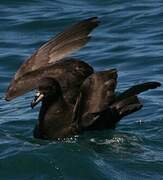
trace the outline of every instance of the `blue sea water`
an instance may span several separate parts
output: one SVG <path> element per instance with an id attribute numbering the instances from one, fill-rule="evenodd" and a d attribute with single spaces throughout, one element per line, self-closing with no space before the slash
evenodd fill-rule
<path id="1" fill-rule="evenodd" d="M 163 87 L 141 94 L 140 98 L 144 105 L 143 109 L 121 120 L 114 131 L 90 132 L 58 142 L 54 141 L 53 142 L 34 139 L 32 135 L 32 131 L 37 119 L 39 108 L 32 110 L 29 105 L 33 97 L 33 92 L 29 93 L 10 102 L 7 102 L 3 99 L 5 91 L 11 79 L 21 63 L 35 51 L 39 47 L 52 36 L 63 30 L 71 24 L 85 18 L 93 16 L 98 16 L 101 21 L 101 25 L 93 32 L 91 41 L 80 51 L 73 55 L 89 63 L 97 70 L 103 70 L 111 68 L 117 68 L 119 72 L 118 85 L 118 90 L 121 91 L 137 83 L 154 80 L 163 81 L 163 0 L 136 0 L 132 1 L 126 0 L 68 0 L 30 0 L 26 1 L 20 0 L 0 0 L 0 85 L 0 179 L 23 180 L 31 179 L 42 180 L 95 180 L 132 180 L 147 179 L 156 180 L 163 179 Z"/>

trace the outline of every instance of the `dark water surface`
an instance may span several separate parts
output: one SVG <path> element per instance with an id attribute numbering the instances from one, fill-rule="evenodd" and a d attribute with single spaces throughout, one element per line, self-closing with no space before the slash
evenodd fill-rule
<path id="1" fill-rule="evenodd" d="M 96 70 L 102 70 L 115 67 L 119 70 L 119 82 L 118 89 L 123 90 L 137 83 L 153 80 L 163 81 L 163 0 L 139 0 L 132 1 L 126 0 L 122 1 L 118 0 L 47 0 L 30 0 L 26 1 L 18 0 L 0 0 L 0 73 L 0 94 L 1 98 L 0 103 L 0 179 L 4 180 L 8 179 L 15 180 L 33 179 L 44 180 L 60 179 L 71 180 L 113 179 L 117 180 L 122 179 L 150 179 L 154 180 L 163 179 L 163 87 L 144 93 L 140 95 L 141 100 L 144 104 L 144 108 L 140 111 L 123 119 L 118 125 L 116 131 L 108 131 L 88 133 L 60 142 L 53 142 L 37 140 L 32 137 L 32 131 L 36 121 L 39 109 L 31 110 L 29 106 L 34 93 L 29 93 L 11 102 L 5 102 L 2 97 L 12 77 L 19 66 L 31 53 L 52 36 L 62 30 L 69 25 L 79 20 L 93 16 L 99 16 L 102 22 L 100 26 L 92 33 L 93 37 L 89 44 L 74 56 L 82 59 L 94 66 Z"/>

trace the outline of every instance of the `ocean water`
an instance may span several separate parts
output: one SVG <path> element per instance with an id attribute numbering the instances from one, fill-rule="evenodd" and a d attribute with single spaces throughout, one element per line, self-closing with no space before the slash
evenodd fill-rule
<path id="1" fill-rule="evenodd" d="M 82 19 L 97 15 L 101 21 L 101 25 L 93 32 L 91 41 L 80 51 L 72 55 L 89 63 L 97 70 L 103 70 L 111 68 L 117 68 L 119 72 L 118 85 L 118 90 L 121 91 L 137 83 L 154 80 L 163 82 L 163 1 L 159 0 L 136 0 L 132 1 L 126 0 L 68 0 L 30 0 L 26 1 L 20 0 L 0 0 L 0 7 L 0 98 L 0 179 L 5 180 L 25 180 L 29 179 L 40 180 L 106 180 L 132 180 L 147 179 L 156 180 L 163 179 L 163 87 L 150 91 L 144 93 L 139 96 L 144 105 L 143 109 L 121 120 L 114 131 L 90 132 L 71 138 L 59 142 L 55 141 L 46 141 L 34 139 L 32 135 L 33 128 L 37 119 L 39 108 L 31 111 L 30 104 L 33 97 L 33 92 L 29 93 L 10 102 L 7 102 L 3 99 L 5 91 L 11 79 L 21 63 L 46 41 L 52 36 L 61 31 L 66 27 Z"/>

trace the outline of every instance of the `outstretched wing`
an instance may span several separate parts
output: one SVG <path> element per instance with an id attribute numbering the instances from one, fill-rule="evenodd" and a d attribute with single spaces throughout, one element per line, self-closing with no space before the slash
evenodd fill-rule
<path id="1" fill-rule="evenodd" d="M 161 84 L 159 82 L 155 82 L 155 81 L 153 82 L 148 82 L 140 84 L 135 85 L 125 91 L 117 96 L 115 102 L 111 105 L 111 109 L 115 109 L 118 114 L 119 118 L 119 120 L 123 117 L 137 111 L 142 108 L 143 105 L 142 105 L 137 96 L 139 94 L 145 91 L 152 89 L 154 89 L 160 86 Z"/>
<path id="2" fill-rule="evenodd" d="M 86 63 L 82 61 L 75 59 L 72 58 L 66 59 L 55 64 L 49 64 L 49 66 L 43 67 L 37 70 L 29 72 L 22 76 L 16 80 L 12 81 L 12 82 L 7 91 L 5 99 L 9 101 L 10 100 L 32 90 L 37 88 L 37 86 L 38 82 L 42 80 L 43 78 L 48 77 L 54 78 L 58 80 L 58 82 L 62 82 L 60 84 L 62 88 L 62 90 L 66 100 L 70 103 L 74 103 L 78 94 L 79 89 L 84 80 L 91 74 L 93 73 L 93 68 Z"/>
<path id="3" fill-rule="evenodd" d="M 95 122 L 98 117 L 97 116 L 98 113 L 103 111 L 108 108 L 108 107 L 115 99 L 115 90 L 117 82 L 117 73 L 116 69 L 112 69 L 112 70 L 103 71 L 95 73 L 94 73 L 87 78 L 84 82 L 81 88 L 81 91 L 79 97 L 78 97 L 76 105 L 74 109 L 74 115 L 73 120 L 83 127 L 85 128 L 89 126 Z"/>
<path id="4" fill-rule="evenodd" d="M 54 63 L 57 61 L 62 59 L 72 53 L 78 50 L 86 44 L 90 38 L 89 34 L 94 28 L 98 26 L 99 22 L 99 21 L 96 16 L 91 18 L 87 19 L 80 22 L 72 26 L 65 31 L 59 34 L 55 37 L 51 39 L 37 50 L 19 69 L 15 75 L 14 79 L 16 80 L 17 79 L 26 73 L 40 68 L 46 66 L 50 63 Z"/>

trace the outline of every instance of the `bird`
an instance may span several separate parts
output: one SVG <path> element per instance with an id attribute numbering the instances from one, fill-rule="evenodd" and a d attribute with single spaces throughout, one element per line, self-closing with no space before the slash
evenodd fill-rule
<path id="1" fill-rule="evenodd" d="M 41 106 L 37 123 L 34 129 L 33 134 L 35 138 L 46 139 L 55 139 L 68 137 L 87 131 L 95 130 L 114 129 L 119 121 L 124 117 L 142 108 L 142 104 L 137 96 L 138 94 L 150 89 L 154 89 L 160 86 L 161 84 L 155 81 L 151 82 L 146 82 L 141 84 L 135 85 L 123 92 L 118 94 L 116 93 L 116 89 L 118 73 L 116 69 L 105 70 L 96 72 L 89 64 L 79 59 L 68 57 L 67 56 L 83 47 L 91 38 L 90 34 L 92 30 L 96 28 L 100 23 L 99 19 L 96 17 L 91 17 L 73 25 L 69 28 L 56 36 L 43 45 L 29 58 L 22 64 L 11 81 L 5 96 L 6 101 L 9 101 L 30 91 L 35 89 L 37 91 L 36 95 L 31 103 L 31 107 L 34 108 L 37 104 L 41 102 Z"/>
<path id="2" fill-rule="evenodd" d="M 41 108 L 39 114 L 38 122 L 34 130 L 34 137 L 42 139 L 62 139 L 68 137 L 87 131 L 95 130 L 114 129 L 119 121 L 125 116 L 137 111 L 143 107 L 137 96 L 136 95 L 149 89 L 154 89 L 160 86 L 160 82 L 148 82 L 136 85 L 117 95 L 115 91 L 117 82 L 117 72 L 115 68 L 110 70 L 102 71 L 93 73 L 85 79 L 80 88 L 80 91 L 76 101 L 75 105 L 69 104 L 64 97 L 62 91 L 60 84 L 56 79 L 52 78 L 45 78 L 40 81 L 37 88 L 38 92 L 31 104 L 32 108 L 40 102 L 42 102 Z"/>

